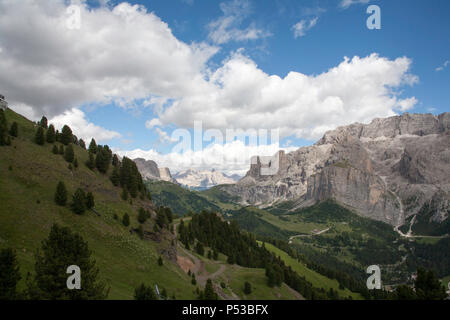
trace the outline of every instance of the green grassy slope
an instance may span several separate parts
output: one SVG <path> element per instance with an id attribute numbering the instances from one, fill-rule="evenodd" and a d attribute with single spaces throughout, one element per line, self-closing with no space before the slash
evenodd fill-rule
<path id="1" fill-rule="evenodd" d="M 34 251 L 40 247 L 41 241 L 47 237 L 53 222 L 68 227 L 77 232 L 87 241 L 100 270 L 100 276 L 111 288 L 109 299 L 132 299 L 135 287 L 142 282 L 149 284 L 157 284 L 160 288 L 165 287 L 170 295 L 175 294 L 177 298 L 195 298 L 189 283 L 189 278 L 172 262 L 166 260 L 163 267 L 157 265 L 158 250 L 170 245 L 165 239 L 160 243 L 142 240 L 133 234 L 118 221 L 113 218 L 114 214 L 119 215 L 119 221 L 125 212 L 131 216 L 131 227 L 137 227 L 137 209 L 141 206 L 152 208 L 151 202 L 133 199 L 133 205 L 120 199 L 120 189 L 113 186 L 108 177 L 97 172 L 89 170 L 84 164 L 88 156 L 87 152 L 78 146 L 74 146 L 80 167 L 71 172 L 61 155 L 54 155 L 51 151 L 53 144 L 37 145 L 32 142 L 35 130 L 34 124 L 11 110 L 6 110 L 8 125 L 17 120 L 19 127 L 19 137 L 12 140 L 12 146 L 0 148 L 0 248 L 13 247 L 17 252 L 23 278 L 27 272 L 34 272 Z M 80 216 L 73 214 L 68 207 L 55 206 L 53 199 L 58 180 L 64 180 L 70 196 L 78 187 L 94 192 L 97 211 L 101 213 L 100 217 L 89 210 Z M 25 287 L 23 279 L 19 287 Z"/>
<path id="2" fill-rule="evenodd" d="M 287 266 L 289 266 L 300 275 L 305 277 L 309 281 L 313 284 L 314 287 L 323 288 L 327 291 L 331 288 L 339 292 L 340 297 L 346 297 L 350 296 L 354 299 L 362 299 L 362 296 L 358 293 L 354 293 L 347 289 L 343 290 L 339 288 L 339 284 L 337 280 L 331 279 L 328 278 L 308 268 L 303 264 L 297 260 L 293 258 L 283 251 L 271 244 L 265 243 L 265 248 L 273 253 L 284 261 Z"/>
<path id="3" fill-rule="evenodd" d="M 181 216 L 190 212 L 201 212 L 202 210 L 215 211 L 221 211 L 219 207 L 204 197 L 197 191 L 191 191 L 173 183 L 162 181 L 146 181 L 145 185 L 152 195 L 152 199 L 157 206 L 163 206 L 170 207 L 175 214 Z"/>

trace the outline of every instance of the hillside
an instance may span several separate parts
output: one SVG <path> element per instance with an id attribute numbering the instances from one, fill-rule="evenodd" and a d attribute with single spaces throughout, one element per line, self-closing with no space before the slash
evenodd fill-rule
<path id="1" fill-rule="evenodd" d="M 169 235 L 164 236 L 161 242 L 143 241 L 135 233 L 130 235 L 130 228 L 138 227 L 137 216 L 138 208 L 143 207 L 153 211 L 153 204 L 149 201 L 144 201 L 138 198 L 133 199 L 133 203 L 121 200 L 119 187 L 114 187 L 110 180 L 109 175 L 90 170 L 84 164 L 88 159 L 88 152 L 77 145 L 73 147 L 80 166 L 71 171 L 63 157 L 52 153 L 53 144 L 38 145 L 32 142 L 35 132 L 35 124 L 21 116 L 8 109 L 6 115 L 8 123 L 17 122 L 19 126 L 19 137 L 12 140 L 12 145 L 0 147 L 0 248 L 12 247 L 17 251 L 22 277 L 20 288 L 24 287 L 24 279 L 27 272 L 34 272 L 34 253 L 40 246 L 41 241 L 47 237 L 53 223 L 68 227 L 77 232 L 87 241 L 100 270 L 100 277 L 111 287 L 109 299 L 132 299 L 135 289 L 141 282 L 151 285 L 157 284 L 161 288 L 166 288 L 170 295 L 174 294 L 179 298 L 189 299 L 196 297 L 189 285 L 190 278 L 164 256 L 164 266 L 158 266 L 157 262 L 160 252 L 170 247 Z M 95 208 L 100 217 L 90 210 L 81 215 L 76 215 L 67 207 L 57 206 L 54 202 L 54 195 L 57 183 L 64 180 L 70 196 L 78 187 L 94 192 L 95 200 Z M 125 213 L 129 213 L 131 220 L 131 227 L 124 227 L 120 220 Z M 148 221 L 145 229 L 151 230 L 152 222 Z M 115 213 L 119 220 L 114 219 Z"/>
<path id="2" fill-rule="evenodd" d="M 450 113 L 446 112 L 436 116 L 429 114 L 405 114 L 386 118 L 375 119 L 368 124 L 355 123 L 326 132 L 321 139 L 311 146 L 303 147 L 289 153 L 280 150 L 265 164 L 258 156 L 250 167 L 245 177 L 234 185 L 222 186 L 220 190 L 238 198 L 241 204 L 267 207 L 287 200 L 293 209 L 308 207 L 323 200 L 333 199 L 362 216 L 385 222 L 395 227 L 405 225 L 407 229 L 412 224 L 412 233 L 416 235 L 441 235 L 449 234 L 450 168 Z M 277 170 L 271 174 L 264 173 L 274 161 L 278 163 Z"/>

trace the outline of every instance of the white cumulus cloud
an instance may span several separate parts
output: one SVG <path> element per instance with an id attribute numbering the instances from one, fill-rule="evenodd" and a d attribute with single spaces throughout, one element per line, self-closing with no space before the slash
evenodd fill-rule
<path id="1" fill-rule="evenodd" d="M 64 125 L 68 125 L 76 136 L 83 139 L 87 144 L 93 137 L 98 142 L 105 142 L 115 138 L 120 138 L 121 134 L 117 132 L 105 129 L 90 122 L 86 119 L 84 112 L 76 108 L 66 111 L 62 114 L 49 119 L 49 123 L 54 125 L 57 130 L 61 130 Z"/>
<path id="2" fill-rule="evenodd" d="M 306 31 L 310 30 L 312 28 L 317 24 L 318 18 L 319 17 L 315 17 L 311 19 L 303 19 L 294 25 L 293 25 L 292 29 L 294 33 L 294 38 L 302 37 L 306 35 Z"/>

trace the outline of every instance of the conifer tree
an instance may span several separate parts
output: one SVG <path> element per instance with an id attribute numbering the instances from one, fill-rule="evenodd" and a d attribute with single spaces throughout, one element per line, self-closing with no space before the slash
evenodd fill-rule
<path id="1" fill-rule="evenodd" d="M 53 149 L 52 150 L 53 154 L 59 154 L 59 151 L 57 146 L 55 145 L 53 145 Z"/>
<path id="2" fill-rule="evenodd" d="M 211 279 L 208 279 L 206 283 L 203 298 L 205 300 L 217 300 L 217 296 L 214 290 L 213 285 Z"/>
<path id="3" fill-rule="evenodd" d="M 62 129 L 60 140 L 60 142 L 64 144 L 64 145 L 68 145 L 68 144 L 73 142 L 73 136 L 72 131 L 70 127 L 66 125 L 64 125 Z"/>
<path id="4" fill-rule="evenodd" d="M 10 131 L 10 135 L 14 137 L 18 137 L 18 123 L 14 121 L 11 126 Z"/>
<path id="5" fill-rule="evenodd" d="M 72 211 L 77 214 L 82 214 L 85 212 L 86 208 L 86 196 L 84 191 L 80 188 L 78 188 L 72 197 L 71 208 Z"/>
<path id="6" fill-rule="evenodd" d="M 43 127 L 39 126 L 37 129 L 35 136 L 35 142 L 39 145 L 44 145 L 45 141 L 44 136 L 44 131 Z"/>
<path id="7" fill-rule="evenodd" d="M 122 219 L 122 222 L 124 226 L 128 227 L 130 224 L 130 219 L 128 214 L 126 213 L 125 213 Z"/>
<path id="8" fill-rule="evenodd" d="M 134 298 L 136 300 L 144 301 L 151 300 L 157 300 L 157 297 L 151 286 L 148 287 L 144 284 L 142 283 L 139 287 L 135 289 Z"/>
<path id="9" fill-rule="evenodd" d="M 204 255 L 204 248 L 202 243 L 201 242 L 197 242 L 196 248 L 195 249 L 198 254 L 202 256 Z"/>
<path id="10" fill-rule="evenodd" d="M 84 140 L 80 138 L 79 141 L 79 146 L 84 149 L 86 149 L 86 145 Z"/>
<path id="11" fill-rule="evenodd" d="M 163 207 L 160 207 L 157 211 L 157 213 L 156 222 L 159 227 L 162 228 L 168 224 L 166 215 Z"/>
<path id="12" fill-rule="evenodd" d="M 119 169 L 117 166 L 115 167 L 114 168 L 110 178 L 114 186 L 119 186 L 120 182 L 120 176 Z"/>
<path id="13" fill-rule="evenodd" d="M 73 162 L 74 168 L 78 168 L 78 161 L 76 157 L 75 157 Z"/>
<path id="14" fill-rule="evenodd" d="M 112 164 L 115 168 L 116 167 L 120 164 L 119 161 L 118 156 L 115 154 L 114 153 L 112 160 Z"/>
<path id="15" fill-rule="evenodd" d="M 46 132 L 46 141 L 49 143 L 54 143 L 56 140 L 56 134 L 55 129 L 53 125 L 51 123 Z"/>
<path id="16" fill-rule="evenodd" d="M 43 241 L 41 250 L 36 254 L 35 273 L 35 279 L 36 288 L 39 292 L 40 299 L 59 300 L 97 300 L 106 298 L 109 291 L 102 282 L 99 281 L 99 270 L 91 256 L 91 252 L 87 244 L 79 234 L 72 232 L 68 227 L 61 227 L 55 224 L 52 227 L 48 238 Z M 81 271 L 81 289 L 77 290 L 68 290 L 66 282 L 68 277 L 67 268 L 72 265 L 77 265 Z"/>
<path id="17" fill-rule="evenodd" d="M 161 266 L 163 265 L 163 261 L 161 256 L 159 256 L 158 261 L 158 265 Z"/>
<path id="18" fill-rule="evenodd" d="M 91 209 L 95 206 L 95 202 L 93 193 L 89 191 L 86 196 L 86 207 L 87 209 Z"/>
<path id="19" fill-rule="evenodd" d="M 4 249 L 0 250 L 0 301 L 5 300 L 13 300 L 17 299 L 18 295 L 17 289 L 17 285 L 21 278 L 19 270 L 19 266 L 17 260 L 16 253 L 13 249 L 9 248 Z"/>
<path id="20" fill-rule="evenodd" d="M 57 186 L 55 194 L 55 203 L 61 206 L 65 206 L 67 202 L 67 190 L 65 186 L 64 182 L 60 181 Z"/>
<path id="21" fill-rule="evenodd" d="M 40 121 L 39 123 L 41 127 L 44 127 L 42 128 L 47 129 L 48 123 L 48 121 L 46 117 L 44 116 L 43 116 Z"/>
<path id="22" fill-rule="evenodd" d="M 59 154 L 64 155 L 64 146 L 62 145 L 60 145 L 59 150 Z"/>
<path id="23" fill-rule="evenodd" d="M 147 214 L 143 208 L 142 207 L 139 209 L 138 216 L 138 222 L 142 224 L 143 223 L 147 220 L 148 217 Z"/>
<path id="24" fill-rule="evenodd" d="M 97 145 L 95 139 L 92 138 L 88 149 L 90 153 L 96 154 L 97 152 Z"/>
<path id="25" fill-rule="evenodd" d="M 65 149 L 64 158 L 67 162 L 72 163 L 74 160 L 74 151 L 72 145 L 73 144 L 69 144 Z"/>
<path id="26" fill-rule="evenodd" d="M 95 164 L 94 155 L 92 152 L 89 152 L 89 158 L 86 163 L 86 165 L 89 169 L 93 170 L 95 168 Z"/>

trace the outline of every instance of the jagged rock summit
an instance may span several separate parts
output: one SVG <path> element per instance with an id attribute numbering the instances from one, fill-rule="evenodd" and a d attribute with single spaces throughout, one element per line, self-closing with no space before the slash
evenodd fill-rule
<path id="1" fill-rule="evenodd" d="M 136 164 L 139 171 L 144 179 L 161 181 L 166 181 L 174 183 L 177 183 L 175 179 L 171 175 L 169 168 L 159 168 L 156 162 L 152 160 L 146 160 L 142 158 L 138 158 L 133 160 Z"/>
<path id="2" fill-rule="evenodd" d="M 262 163 L 260 158 L 255 159 L 245 177 L 234 185 L 221 187 L 223 191 L 240 197 L 242 203 L 263 206 L 269 206 L 281 201 L 290 200 L 294 203 L 293 209 L 311 205 L 321 200 L 332 198 L 362 215 L 397 226 L 404 224 L 407 218 L 426 211 L 428 215 L 424 217 L 430 223 L 448 222 L 450 193 L 450 113 L 444 113 L 437 116 L 430 114 L 405 114 L 382 119 L 375 119 L 369 124 L 356 123 L 329 131 L 314 145 L 302 148 L 287 154 L 282 151 L 278 152 L 269 163 Z M 274 174 L 267 174 L 271 168 Z"/>

